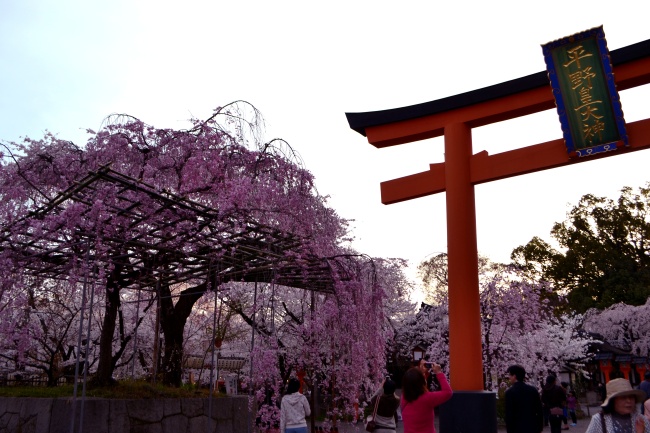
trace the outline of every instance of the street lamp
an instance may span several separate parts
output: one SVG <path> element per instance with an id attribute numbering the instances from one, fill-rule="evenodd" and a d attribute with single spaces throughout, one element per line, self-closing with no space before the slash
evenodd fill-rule
<path id="1" fill-rule="evenodd" d="M 421 360 L 424 356 L 425 350 L 421 347 L 419 345 L 412 349 L 413 359 L 413 361 L 416 362 Z"/>

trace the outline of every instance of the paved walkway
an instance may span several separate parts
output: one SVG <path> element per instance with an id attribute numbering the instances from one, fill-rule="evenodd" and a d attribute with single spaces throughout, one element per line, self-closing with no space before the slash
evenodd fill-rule
<path id="1" fill-rule="evenodd" d="M 339 433 L 365 433 L 365 429 L 362 423 L 355 424 L 347 423 L 339 423 Z M 590 421 L 590 416 L 583 419 L 579 419 L 576 426 L 569 426 L 569 430 L 563 430 L 563 432 L 570 433 L 585 433 Z M 600 406 L 596 406 L 592 407 L 589 407 L 589 414 L 592 416 L 600 410 Z M 403 433 L 403 423 L 400 421 L 397 426 L 396 433 Z M 506 431 L 505 426 L 498 426 L 498 432 L 501 433 Z M 438 425 L 438 419 L 436 418 L 435 422 L 436 432 L 440 432 Z M 542 433 L 550 433 L 550 427 L 545 427 Z M 587 408 L 585 406 L 585 413 Z"/>
<path id="2" fill-rule="evenodd" d="M 339 424 L 339 433 L 365 433 L 364 426 L 360 423 L 356 425 L 348 423 Z M 586 419 L 578 420 L 577 425 L 572 427 L 570 426 L 568 430 L 563 430 L 563 432 L 570 433 L 585 433 L 587 428 L 589 424 L 589 419 L 584 418 Z M 403 433 L 403 423 L 399 422 L 395 433 Z M 501 433 L 506 431 L 505 426 L 498 426 L 498 432 Z M 550 433 L 550 427 L 545 427 L 542 433 Z M 435 421 L 436 432 L 440 432 L 437 420 Z"/>
<path id="3" fill-rule="evenodd" d="M 592 416 L 600 411 L 600 406 L 598 405 L 592 406 L 582 403 L 582 408 L 585 414 L 585 418 L 577 420 L 577 426 L 571 426 L 566 430 L 562 430 L 563 433 L 585 433 L 590 422 Z M 356 424 L 348 423 L 339 423 L 338 429 L 340 433 L 366 433 L 364 424 L 360 422 Z M 403 433 L 403 424 L 400 419 L 397 425 L 396 433 Z M 441 433 L 439 429 L 438 418 L 436 417 L 434 421 L 436 432 Z M 501 433 L 507 432 L 505 426 L 498 426 L 498 432 Z M 546 426 L 542 433 L 550 433 L 550 427 Z M 395 392 L 399 395 L 400 389 Z M 397 416 L 400 416 L 399 411 Z"/>

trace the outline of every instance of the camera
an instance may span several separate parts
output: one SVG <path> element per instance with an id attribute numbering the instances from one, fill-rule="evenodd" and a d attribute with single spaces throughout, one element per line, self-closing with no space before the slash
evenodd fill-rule
<path id="1" fill-rule="evenodd" d="M 425 365 L 424 363 L 425 368 L 430 369 L 431 369 L 433 364 L 430 362 L 425 362 Z"/>

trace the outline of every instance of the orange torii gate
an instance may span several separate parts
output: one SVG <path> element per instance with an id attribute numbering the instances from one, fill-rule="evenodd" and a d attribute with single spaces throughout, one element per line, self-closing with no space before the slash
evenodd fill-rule
<path id="1" fill-rule="evenodd" d="M 446 191 L 448 252 L 450 359 L 450 375 L 454 390 L 476 392 L 483 391 L 483 377 L 478 282 L 478 269 L 474 185 L 496 180 L 643 149 L 650 147 L 650 118 L 626 124 L 630 146 L 613 151 L 582 158 L 570 158 L 563 138 L 493 155 L 484 151 L 472 154 L 472 128 L 555 108 L 555 102 L 546 70 L 538 73 L 485 88 L 417 105 L 381 111 L 346 114 L 350 127 L 365 136 L 370 144 L 381 148 L 440 136 L 444 136 L 445 163 L 431 164 L 427 171 L 387 181 L 381 183 L 381 200 L 386 205 Z M 650 83 L 650 39 L 610 52 L 618 91 Z"/>

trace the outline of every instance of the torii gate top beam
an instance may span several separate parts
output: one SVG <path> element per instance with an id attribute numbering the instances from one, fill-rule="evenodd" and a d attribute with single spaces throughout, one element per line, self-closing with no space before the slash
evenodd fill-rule
<path id="1" fill-rule="evenodd" d="M 435 137 L 443 135 L 445 126 L 452 124 L 464 124 L 471 128 L 477 127 L 553 108 L 555 103 L 546 71 L 450 97 L 411 106 L 380 111 L 360 113 L 346 113 L 350 127 L 368 138 L 368 142 L 379 148 Z M 472 185 L 490 181 L 642 149 L 650 147 L 650 119 L 627 124 L 629 147 L 587 158 L 569 158 L 563 139 L 559 139 L 493 155 L 484 151 L 472 156 L 470 173 Z M 391 204 L 445 191 L 444 163 L 430 165 L 430 170 L 381 183 L 382 204 Z M 617 88 L 623 90 L 650 83 L 650 39 L 611 52 Z"/>
<path id="2" fill-rule="evenodd" d="M 349 125 L 354 130 L 367 137 L 370 144 L 380 148 L 441 136 L 445 125 L 461 122 L 473 128 L 553 108 L 555 105 L 546 70 L 537 73 L 484 88 L 416 105 L 370 112 L 346 113 Z M 650 83 L 650 39 L 610 52 L 618 91 Z"/>

